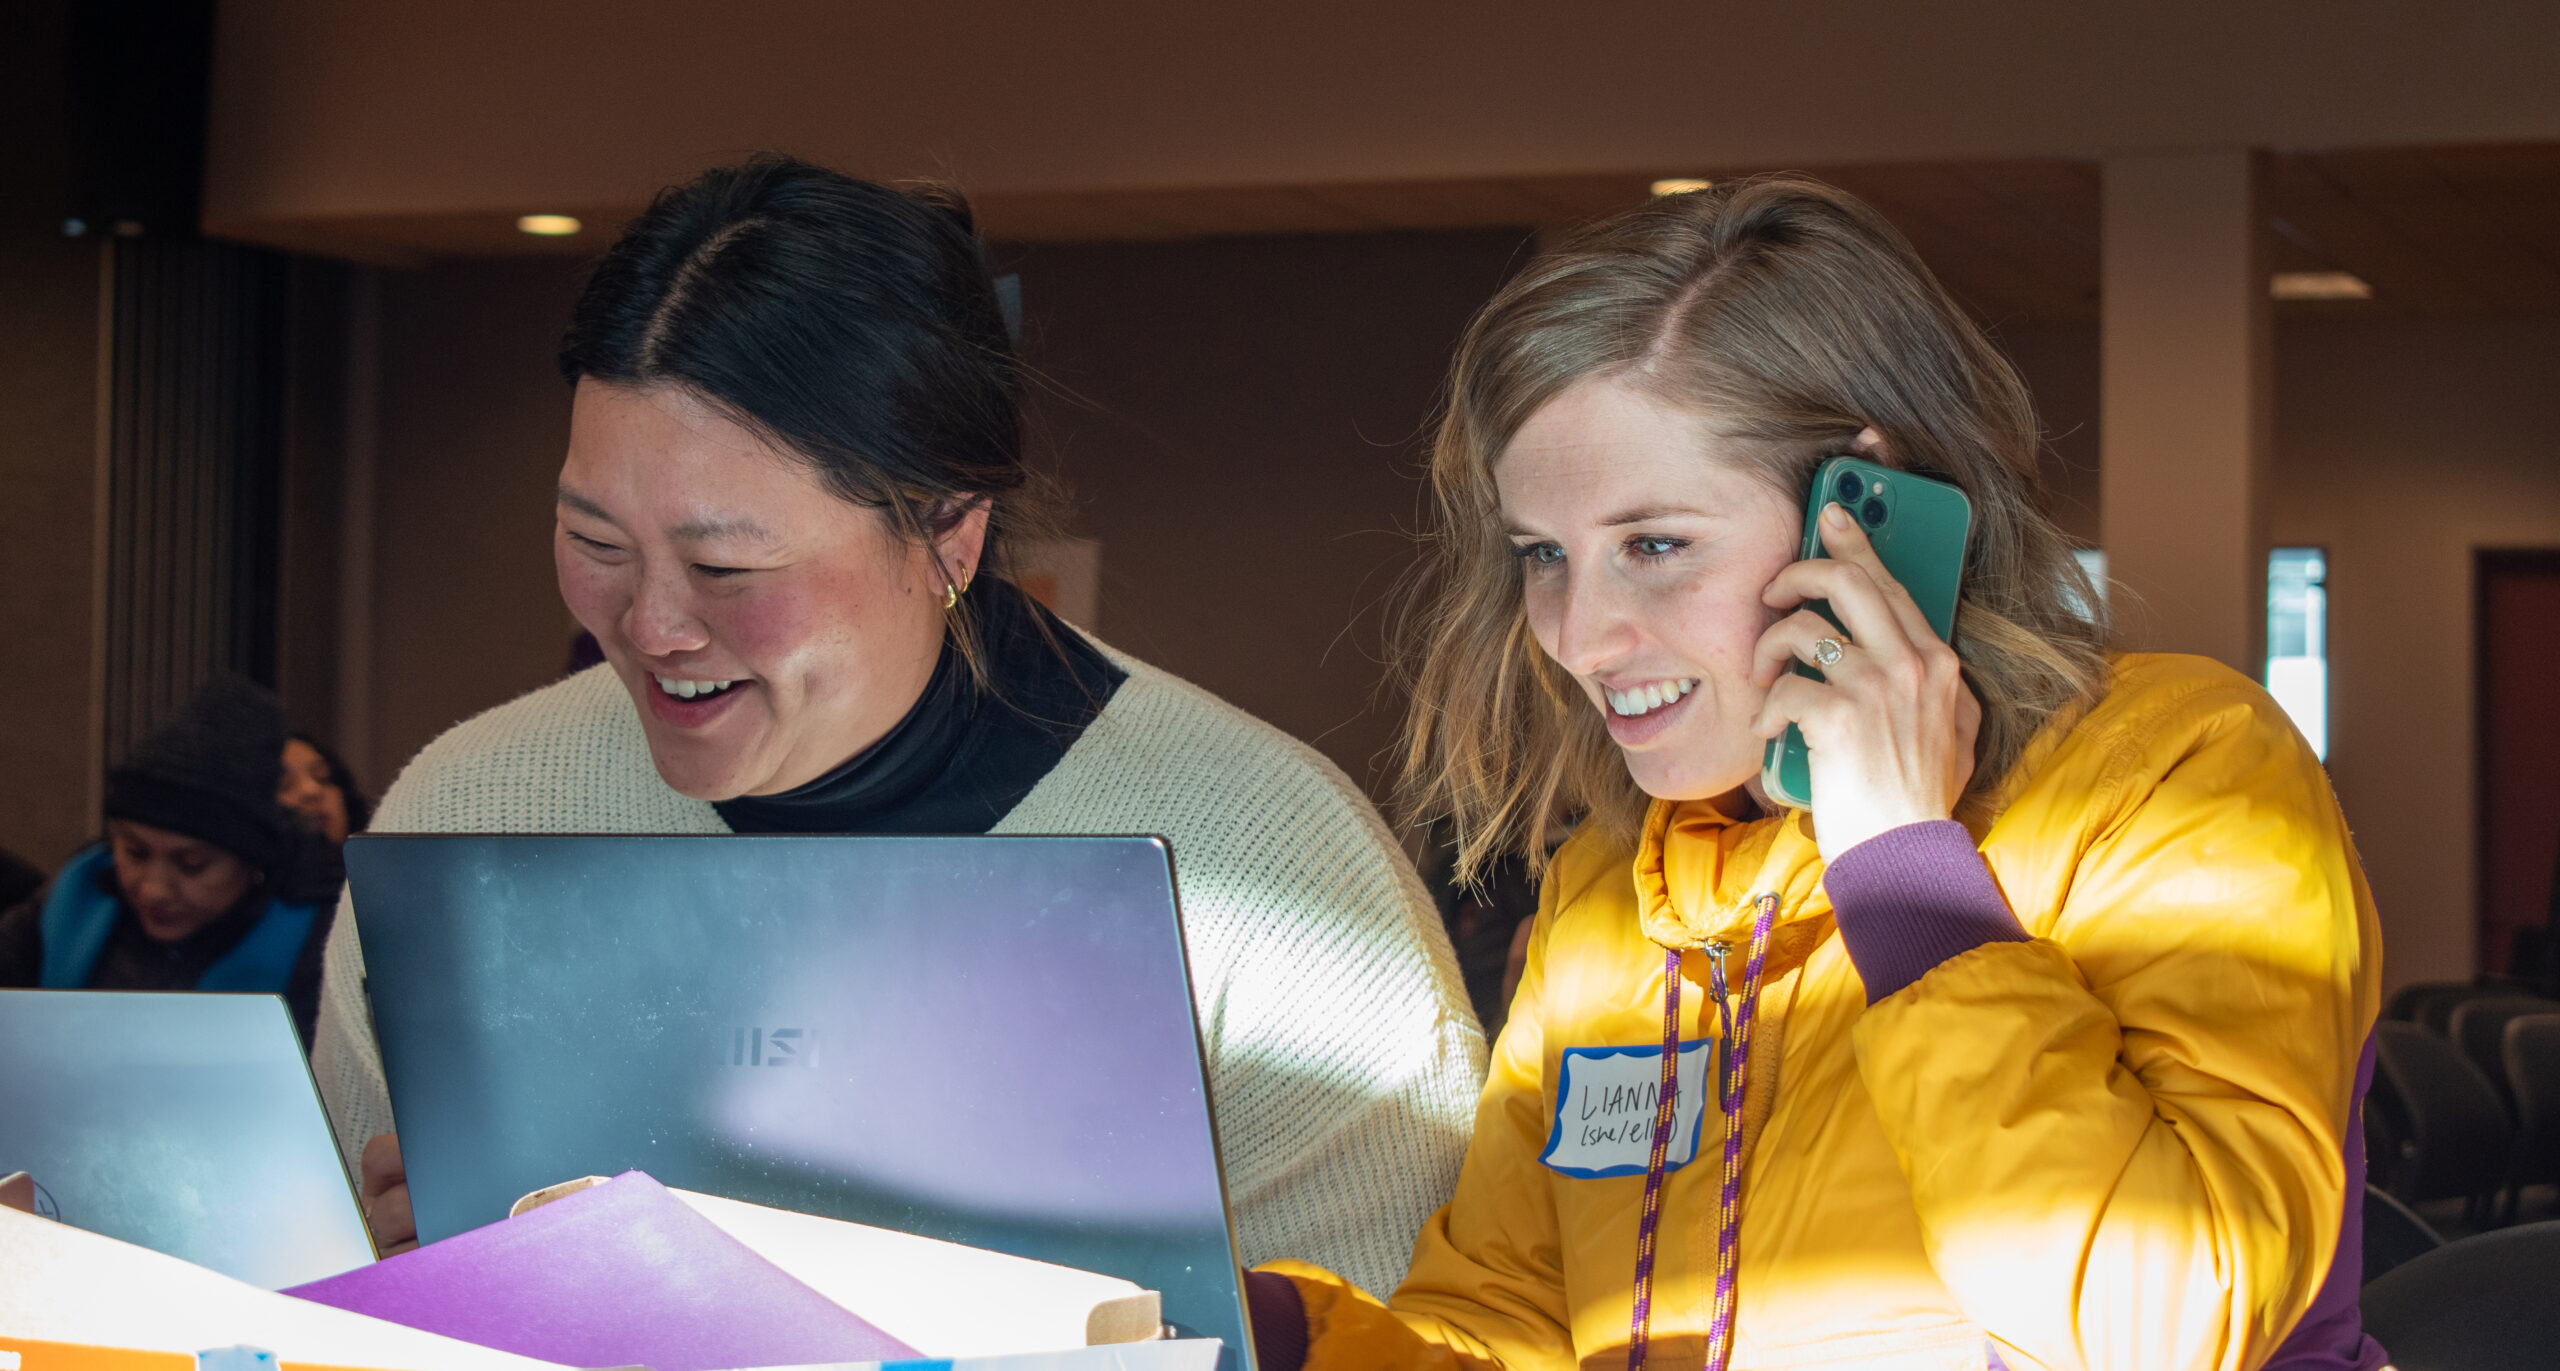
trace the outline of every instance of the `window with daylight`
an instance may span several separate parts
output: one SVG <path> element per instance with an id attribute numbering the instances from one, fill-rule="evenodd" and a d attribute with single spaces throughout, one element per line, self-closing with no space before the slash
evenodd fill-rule
<path id="1" fill-rule="evenodd" d="M 2095 607 L 2079 602 L 2076 594 L 2071 596 L 2073 611 L 2085 620 L 2096 617 L 2095 611 L 2104 611 L 2107 600 L 2107 560 L 2104 550 L 2093 548 L 2075 548 L 2071 553 L 2096 592 L 2097 602 Z"/>
<path id="2" fill-rule="evenodd" d="M 2266 687 L 2324 761 L 2327 748 L 2326 710 L 2327 698 L 2325 551 L 2319 548 L 2296 547 L 2271 550 L 2268 572 Z"/>

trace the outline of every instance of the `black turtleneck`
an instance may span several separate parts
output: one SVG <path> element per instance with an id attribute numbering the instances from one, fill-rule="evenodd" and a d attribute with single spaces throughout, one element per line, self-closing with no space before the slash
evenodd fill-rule
<path id="1" fill-rule="evenodd" d="M 1127 676 L 1093 646 L 1008 581 L 987 577 L 977 588 L 990 687 L 981 690 L 957 649 L 948 642 L 917 704 L 888 734 L 824 776 L 788 792 L 716 802 L 715 807 L 728 826 L 739 833 L 832 833 L 971 834 L 988 832 L 1052 770 Z"/>

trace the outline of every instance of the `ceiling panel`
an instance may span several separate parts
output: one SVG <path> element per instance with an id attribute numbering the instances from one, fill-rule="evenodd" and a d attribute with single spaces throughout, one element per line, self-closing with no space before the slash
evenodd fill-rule
<path id="1" fill-rule="evenodd" d="M 2271 270 L 2347 269 L 2374 284 L 2376 297 L 2364 302 L 2282 302 L 2280 314 L 2410 316 L 2560 313 L 2560 144 L 2277 154 L 2267 160 Z M 1950 289 L 1987 320 L 1998 323 L 2095 319 L 2099 308 L 2102 174 L 2095 158 L 1861 165 L 1806 169 L 1869 200 L 1894 221 Z M 1114 199 L 1149 205 L 1143 214 L 1075 220 L 992 205 L 985 216 L 992 233 L 1025 237 L 1157 237 L 1220 233 L 1519 227 L 1552 230 L 1641 202 L 1649 177 L 1629 175 L 1305 188 L 1301 199 L 1210 190 Z M 1725 166 L 1702 173 L 1720 180 L 1762 169 Z"/>
<path id="2" fill-rule="evenodd" d="M 2279 305 L 2285 313 L 2405 315 L 2560 314 L 2560 143 L 2276 154 L 2268 158 L 2265 188 L 2273 270 L 2350 270 L 2375 286 L 2370 302 Z M 1236 235 L 1519 228 L 1544 234 L 1642 202 L 1653 172 L 1543 177 L 1021 193 L 980 198 L 979 219 L 991 237 L 1020 242 L 1150 240 Z M 1993 322 L 2095 319 L 2098 307 L 2101 168 L 2096 158 L 1809 167 L 1873 202 L 1899 225 L 1951 290 Z M 278 227 L 261 240 L 397 266 L 446 256 L 597 252 L 628 210 L 594 209 L 577 238 L 539 241 L 514 233 L 511 216 L 380 217 Z M 1761 169 L 1675 167 L 1664 172 L 1729 177 Z"/>
<path id="3" fill-rule="evenodd" d="M 1949 288 L 1987 318 L 2002 323 L 2038 319 L 2094 317 L 2097 258 L 2094 239 L 2040 213 L 2020 212 L 2017 201 L 1997 190 L 2016 170 L 2004 164 L 1971 167 L 1917 166 L 1840 169 L 1825 173 L 1827 179 L 1870 201 L 1899 227 Z"/>
<path id="4" fill-rule="evenodd" d="M 2371 313 L 2419 315 L 2546 314 L 2560 310 L 2560 147 L 2394 149 L 2299 155 L 2275 158 L 2269 198 L 2278 236 L 2330 266 L 2355 271 L 2375 286 Z"/>

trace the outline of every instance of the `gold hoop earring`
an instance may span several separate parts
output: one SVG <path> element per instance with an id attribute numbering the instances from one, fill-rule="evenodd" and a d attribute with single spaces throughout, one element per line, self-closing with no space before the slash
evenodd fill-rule
<path id="1" fill-rule="evenodd" d="M 944 607 L 948 611 L 956 606 L 959 592 L 957 587 L 946 581 Z"/>

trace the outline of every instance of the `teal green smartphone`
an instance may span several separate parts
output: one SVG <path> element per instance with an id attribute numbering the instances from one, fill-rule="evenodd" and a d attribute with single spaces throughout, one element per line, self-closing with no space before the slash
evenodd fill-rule
<path id="1" fill-rule="evenodd" d="M 1825 558 L 1817 521 L 1826 504 L 1840 503 L 1864 529 L 1886 570 L 1911 594 L 1939 639 L 1948 641 L 1959 593 L 1971 521 L 1970 499 L 1954 485 L 1855 458 L 1839 457 L 1825 461 L 1814 475 L 1804 517 L 1801 559 Z M 1766 745 L 1762 784 L 1770 797 L 1793 808 L 1810 808 L 1812 798 L 1807 745 L 1798 728 L 1792 725 Z M 1826 601 L 1810 601 L 1808 606 L 1838 627 L 1839 621 Z M 1793 670 L 1814 680 L 1824 679 L 1818 669 L 1798 662 Z"/>

